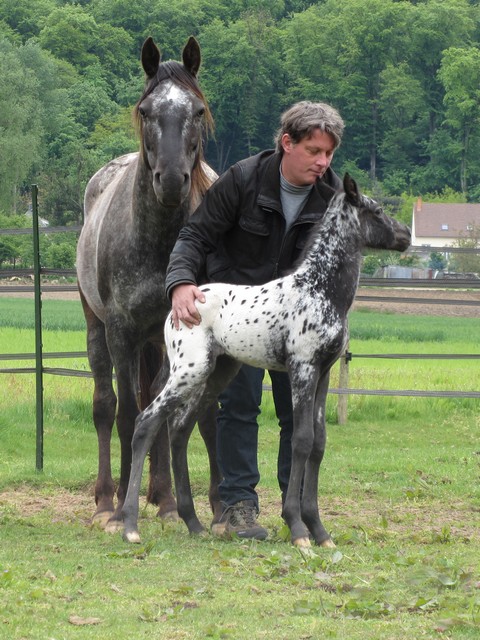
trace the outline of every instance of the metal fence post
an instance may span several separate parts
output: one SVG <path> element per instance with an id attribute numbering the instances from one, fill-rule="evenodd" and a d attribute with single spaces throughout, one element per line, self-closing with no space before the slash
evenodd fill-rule
<path id="1" fill-rule="evenodd" d="M 339 389 L 348 389 L 349 375 L 349 363 L 353 355 L 348 350 L 348 344 L 340 359 L 339 382 Z M 347 423 L 347 417 L 348 393 L 340 393 L 338 398 L 337 411 L 337 418 L 338 424 L 343 425 Z"/>
<path id="2" fill-rule="evenodd" d="M 38 220 L 38 205 L 37 201 L 38 187 L 34 184 L 32 187 L 32 210 L 33 244 L 34 272 L 35 327 L 36 397 L 36 471 L 43 471 L 44 428 L 43 417 L 43 360 L 42 325 L 41 306 L 42 308 L 40 274 L 41 270 L 40 259 L 39 227 Z"/>

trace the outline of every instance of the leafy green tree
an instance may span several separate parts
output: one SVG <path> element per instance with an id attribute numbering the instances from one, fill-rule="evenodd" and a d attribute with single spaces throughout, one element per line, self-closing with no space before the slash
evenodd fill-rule
<path id="1" fill-rule="evenodd" d="M 413 75 L 408 65 L 405 61 L 395 65 L 389 63 L 380 74 L 379 113 L 382 122 L 383 136 L 378 146 L 384 184 L 392 194 L 399 194 L 410 186 L 410 177 L 415 168 L 415 162 L 420 152 L 418 141 L 421 137 L 425 127 L 426 102 L 421 83 Z"/>
<path id="2" fill-rule="evenodd" d="M 139 142 L 136 135 L 132 120 L 132 108 L 123 108 L 116 114 L 112 116 L 105 116 L 98 119 L 94 129 L 88 139 L 88 146 L 94 150 L 102 164 L 113 158 L 129 152 L 137 151 L 139 147 Z"/>
<path id="3" fill-rule="evenodd" d="M 251 13 L 227 26 L 216 19 L 200 33 L 204 60 L 204 66 L 201 77 L 202 83 L 216 121 L 215 145 L 217 170 L 221 171 L 238 159 L 255 153 L 262 148 L 273 146 L 274 131 L 278 125 L 283 78 L 281 71 L 281 54 L 279 34 L 268 13 L 257 14 Z"/>
<path id="4" fill-rule="evenodd" d="M 39 42 L 41 46 L 50 51 L 57 57 L 68 62 L 78 69 L 83 69 L 99 61 L 97 53 L 99 42 L 98 26 L 93 17 L 80 6 L 67 4 L 52 11 L 49 15 L 39 35 Z"/>
<path id="5" fill-rule="evenodd" d="M 365 256 L 364 255 L 361 271 L 363 275 L 369 276 L 373 276 L 377 270 L 382 266 L 382 260 L 379 254 L 370 254 Z"/>
<path id="6" fill-rule="evenodd" d="M 453 254 L 451 258 L 451 264 L 453 269 L 461 273 L 475 273 L 480 275 L 480 253 L 474 250 L 480 250 L 480 225 L 476 225 L 472 223 L 470 229 L 466 232 L 461 233 L 459 238 L 452 246 L 466 250 L 472 250 Z"/>
<path id="7" fill-rule="evenodd" d="M 442 270 L 446 267 L 447 263 L 445 257 L 442 253 L 436 252 L 431 252 L 429 258 L 428 266 L 433 269 L 438 270 Z"/>
<path id="8" fill-rule="evenodd" d="M 443 99 L 444 91 L 438 73 L 441 63 L 443 51 L 450 47 L 471 42 L 475 35 L 476 24 L 478 20 L 477 9 L 471 6 L 467 0 L 428 0 L 413 4 L 410 13 L 408 54 L 412 70 L 417 76 L 423 86 L 428 106 L 429 132 L 431 136 L 440 125 L 443 117 Z"/>
<path id="9" fill-rule="evenodd" d="M 44 22 L 51 13 L 57 6 L 55 0 L 24 0 L 3 0 L 0 4 L 0 22 L 3 21 L 18 33 L 21 37 L 23 41 L 37 36 Z"/>
<path id="10" fill-rule="evenodd" d="M 438 74 L 445 88 L 446 122 L 453 130 L 460 149 L 460 163 L 459 170 L 461 191 L 466 197 L 468 189 L 468 174 L 469 158 L 472 152 L 471 147 L 472 136 L 480 134 L 480 51 L 477 47 L 461 48 L 452 47 L 444 52 L 440 69 Z M 478 147 L 472 151 L 478 156 Z"/>
<path id="11" fill-rule="evenodd" d="M 43 133 L 40 113 L 38 107 L 41 88 L 33 71 L 23 65 L 18 54 L 18 48 L 4 39 L 0 44 L 0 75 L 2 79 L 0 86 L 0 173 L 0 209 L 10 212 L 16 212 L 20 205 L 20 194 L 21 188 L 31 169 L 39 152 Z"/>
<path id="12" fill-rule="evenodd" d="M 52 243 L 45 252 L 44 257 L 44 261 L 45 267 L 53 269 L 73 269 L 75 265 L 76 253 L 75 243 L 76 239 L 72 232 L 73 241 L 69 242 L 65 241 L 57 243 Z"/>
<path id="13" fill-rule="evenodd" d="M 329 102 L 339 109 L 347 125 L 345 137 L 338 154 L 340 162 L 345 158 L 354 159 L 358 166 L 369 171 L 372 181 L 377 178 L 378 149 L 381 143 L 382 129 L 379 106 L 381 96 L 382 74 L 388 65 L 398 66 L 404 60 L 407 47 L 410 10 L 410 3 L 388 0 L 345 0 L 340 3 L 335 0 L 327 0 L 323 3 L 313 6 L 299 14 L 295 14 L 284 30 L 284 41 L 287 71 L 292 79 L 289 83 L 293 90 L 292 99 L 305 98 Z"/>
<path id="14" fill-rule="evenodd" d="M 79 124 L 89 131 L 93 129 L 97 120 L 106 115 L 112 115 L 118 111 L 118 106 L 109 94 L 109 87 L 107 82 L 104 77 L 104 71 L 99 63 L 90 66 L 84 75 L 80 76 L 78 81 L 68 89 L 68 105 L 71 114 Z"/>

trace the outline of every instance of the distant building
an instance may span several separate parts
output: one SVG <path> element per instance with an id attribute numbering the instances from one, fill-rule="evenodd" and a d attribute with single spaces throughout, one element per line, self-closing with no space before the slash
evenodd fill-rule
<path id="1" fill-rule="evenodd" d="M 427 203 L 418 198 L 413 208 L 412 225 L 412 247 L 424 247 L 439 248 L 452 246 L 460 237 L 468 235 L 469 230 L 476 226 L 480 227 L 480 204 L 436 203 Z"/>

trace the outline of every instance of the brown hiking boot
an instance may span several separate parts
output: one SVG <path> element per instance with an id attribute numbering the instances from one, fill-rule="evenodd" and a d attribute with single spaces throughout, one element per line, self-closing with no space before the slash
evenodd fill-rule
<path id="1" fill-rule="evenodd" d="M 258 511 L 253 500 L 243 500 L 227 508 L 222 515 L 220 523 L 212 527 L 212 532 L 216 535 L 230 536 L 234 534 L 241 538 L 262 540 L 266 539 L 268 535 L 268 531 L 257 523 Z"/>

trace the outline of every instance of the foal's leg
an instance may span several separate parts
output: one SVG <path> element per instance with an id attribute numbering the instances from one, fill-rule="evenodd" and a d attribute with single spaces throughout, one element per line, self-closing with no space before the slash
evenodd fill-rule
<path id="1" fill-rule="evenodd" d="M 201 355 L 197 352 L 196 372 L 189 370 L 188 379 L 188 403 L 174 414 L 169 422 L 169 427 L 172 452 L 172 465 L 174 473 L 178 511 L 191 533 L 196 533 L 202 531 L 203 527 L 196 516 L 189 478 L 187 451 L 188 440 L 195 423 L 195 417 L 204 413 L 207 408 L 211 408 L 219 393 L 224 389 L 237 373 L 240 366 L 237 362 L 226 356 L 218 356 L 216 363 L 210 364 L 211 358 L 207 350 L 203 355 L 203 367 Z M 208 374 L 213 365 L 215 368 L 207 379 Z"/>
<path id="2" fill-rule="evenodd" d="M 115 491 L 111 470 L 111 437 L 115 416 L 116 398 L 112 383 L 112 365 L 105 337 L 105 327 L 102 321 L 93 313 L 85 299 L 81 290 L 79 291 L 87 326 L 87 347 L 89 363 L 94 379 L 93 410 L 93 418 L 98 440 L 98 472 L 95 487 L 95 496 L 96 510 L 91 520 L 104 528 L 114 511 L 113 498 Z"/>
<path id="3" fill-rule="evenodd" d="M 216 439 L 216 425 L 218 409 L 218 404 L 216 400 L 206 409 L 198 419 L 198 427 L 205 444 L 209 460 L 210 475 L 209 496 L 209 500 L 213 515 L 212 524 L 217 523 L 220 519 L 222 512 L 220 497 L 218 488 L 221 480 L 221 475 L 219 469 L 217 460 Z"/>
<path id="4" fill-rule="evenodd" d="M 157 435 L 150 450 L 150 467 L 149 482 L 147 492 L 147 502 L 158 506 L 158 516 L 163 519 L 178 520 L 177 504 L 173 495 L 171 473 L 170 445 L 167 421 L 161 424 Z M 148 402 L 140 407 L 144 409 L 162 391 L 169 377 L 169 367 L 168 358 L 164 354 L 160 369 L 149 389 Z"/>
<path id="5" fill-rule="evenodd" d="M 175 484 L 178 514 L 184 521 L 190 533 L 198 533 L 205 531 L 196 514 L 193 498 L 191 491 L 187 451 L 189 439 L 195 425 L 196 417 L 201 409 L 201 401 L 205 384 L 193 387 L 189 385 L 188 402 L 175 412 L 169 421 L 169 431 L 172 454 L 172 466 Z"/>
<path id="6" fill-rule="evenodd" d="M 159 430 L 169 417 L 183 402 L 183 398 L 175 393 L 171 385 L 167 385 L 160 395 L 151 405 L 138 416 L 132 442 L 132 461 L 127 493 L 122 507 L 121 516 L 123 521 L 124 539 L 129 542 L 140 542 L 140 537 L 138 533 L 138 520 L 139 498 L 144 462 Z"/>
<path id="7" fill-rule="evenodd" d="M 198 421 L 199 429 L 206 445 L 210 467 L 210 476 L 209 499 L 213 514 L 212 525 L 218 525 L 223 511 L 218 488 L 222 478 L 218 465 L 217 456 L 216 439 L 218 404 L 217 398 L 233 379 L 240 369 L 240 363 L 225 355 L 220 355 L 217 359 L 214 370 L 208 379 L 206 391 L 201 403 L 201 407 L 209 406 L 204 412 L 200 407 L 201 417 Z"/>
<path id="8" fill-rule="evenodd" d="M 320 465 L 324 455 L 326 439 L 325 414 L 326 400 L 329 382 L 329 371 L 320 378 L 315 399 L 314 418 L 314 437 L 312 450 L 306 464 L 303 494 L 301 508 L 302 520 L 306 524 L 314 539 L 316 544 L 327 547 L 335 546 L 320 519 L 318 507 L 318 478 Z"/>
<path id="9" fill-rule="evenodd" d="M 300 499 L 301 486 L 307 459 L 311 453 L 314 438 L 313 417 L 315 393 L 317 385 L 318 374 L 313 367 L 301 366 L 294 366 L 289 369 L 292 389 L 294 428 L 292 439 L 292 462 L 289 483 L 282 513 L 285 520 L 290 529 L 293 544 L 302 547 L 309 547 L 310 543 L 308 530 L 301 518 Z M 305 485 L 303 490 L 305 494 Z"/>

